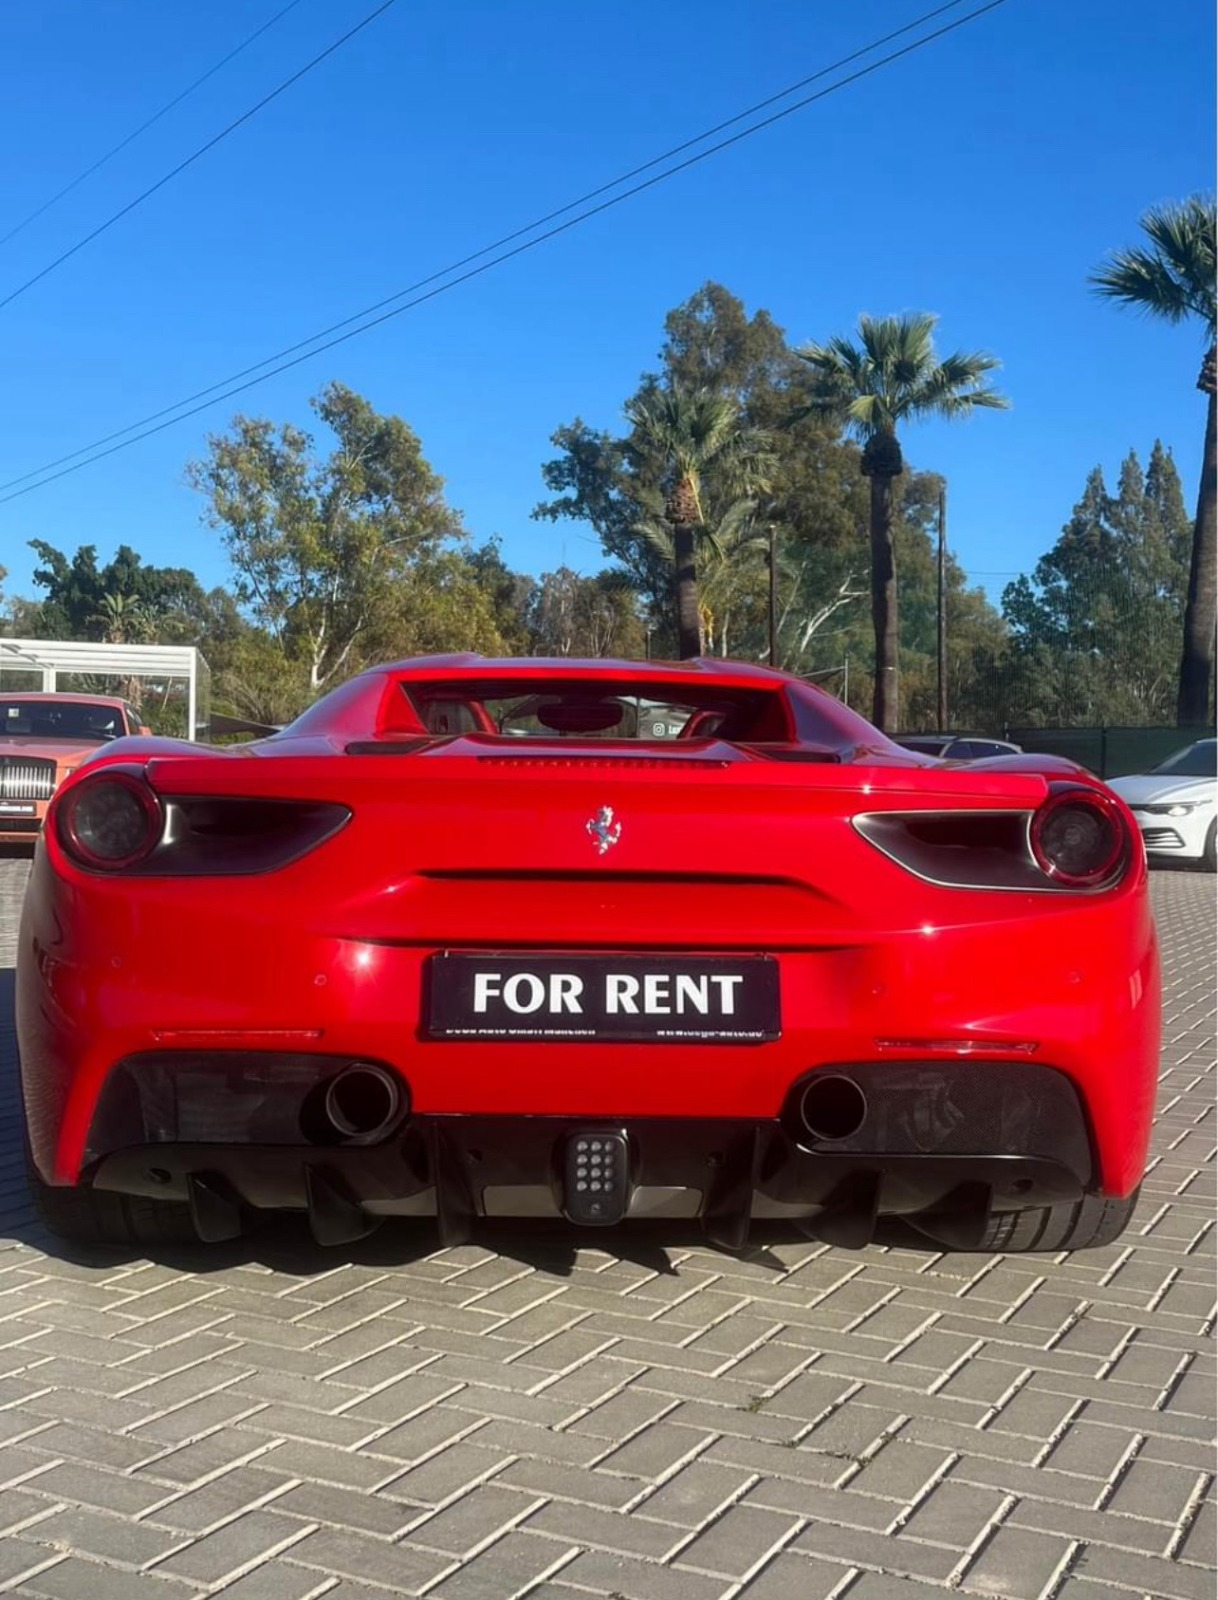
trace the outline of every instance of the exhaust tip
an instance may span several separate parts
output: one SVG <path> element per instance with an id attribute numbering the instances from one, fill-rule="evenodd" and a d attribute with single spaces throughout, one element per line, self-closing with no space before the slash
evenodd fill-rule
<path id="1" fill-rule="evenodd" d="M 407 1098 L 401 1081 L 393 1074 L 380 1066 L 360 1063 L 345 1068 L 327 1083 L 323 1105 L 325 1116 L 330 1126 L 345 1142 L 358 1144 L 375 1143 L 389 1132 L 401 1118 L 407 1108 Z"/>
<path id="2" fill-rule="evenodd" d="M 806 1131 L 820 1141 L 839 1141 L 852 1136 L 862 1127 L 867 1115 L 867 1100 L 862 1090 L 854 1080 L 838 1074 L 815 1076 L 802 1092 L 799 1102 L 799 1116 Z"/>

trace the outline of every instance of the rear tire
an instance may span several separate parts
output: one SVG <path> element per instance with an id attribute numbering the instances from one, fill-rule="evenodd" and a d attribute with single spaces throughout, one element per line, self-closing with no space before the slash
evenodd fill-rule
<path id="1" fill-rule="evenodd" d="M 978 1249 L 1004 1252 L 1065 1251 L 1106 1246 L 1119 1238 L 1131 1220 L 1139 1198 L 1139 1189 L 1127 1198 L 1117 1199 L 1086 1195 L 1078 1201 L 1021 1211 L 995 1214 Z"/>
<path id="2" fill-rule="evenodd" d="M 1212 873 L 1218 871 L 1218 818 L 1210 823 L 1203 846 L 1202 861 L 1206 870 Z"/>
<path id="3" fill-rule="evenodd" d="M 51 1232 L 68 1243 L 92 1247 L 149 1247 L 200 1243 L 187 1203 L 160 1201 L 81 1186 L 64 1187 L 47 1184 L 38 1172 L 27 1141 L 24 1146 L 27 1182 L 39 1217 Z"/>

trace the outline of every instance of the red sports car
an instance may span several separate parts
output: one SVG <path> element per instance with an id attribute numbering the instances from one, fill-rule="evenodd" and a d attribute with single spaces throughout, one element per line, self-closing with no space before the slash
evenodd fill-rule
<path id="1" fill-rule="evenodd" d="M 72 1240 L 130 1243 L 231 1239 L 259 1209 L 305 1210 L 319 1242 L 350 1242 L 390 1216 L 435 1216 L 443 1242 L 463 1240 L 479 1216 L 558 1215 L 588 1227 L 634 1218 L 698 1218 L 712 1241 L 742 1247 L 752 1218 L 794 1219 L 832 1244 L 866 1245 L 880 1216 L 898 1215 L 945 1248 L 1066 1250 L 1113 1241 L 1133 1214 L 1152 1121 L 1160 1016 L 1158 961 L 1142 845 L 1126 806 L 1087 773 L 1052 757 L 1024 755 L 946 767 L 899 748 L 828 694 L 781 673 L 742 664 L 490 659 L 460 654 L 404 661 L 357 676 L 268 740 L 220 751 L 170 740 L 118 741 L 60 786 L 34 860 L 19 941 L 17 1016 L 32 1188 L 47 1224 Z"/>

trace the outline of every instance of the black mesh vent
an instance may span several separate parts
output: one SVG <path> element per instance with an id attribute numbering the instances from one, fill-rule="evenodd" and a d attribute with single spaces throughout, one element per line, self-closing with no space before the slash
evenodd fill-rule
<path id="1" fill-rule="evenodd" d="M 1064 1073 L 1040 1064 L 972 1061 L 881 1065 L 873 1063 L 828 1067 L 802 1080 L 791 1096 L 786 1116 L 787 1126 L 804 1148 L 825 1153 L 963 1155 L 1054 1155 L 1082 1175 L 1092 1173 L 1092 1155 L 1086 1118 L 1076 1089 Z M 840 1139 L 817 1139 L 800 1123 L 798 1106 L 802 1091 L 822 1075 L 844 1076 L 858 1085 L 866 1099 L 866 1115 L 855 1133 Z"/>

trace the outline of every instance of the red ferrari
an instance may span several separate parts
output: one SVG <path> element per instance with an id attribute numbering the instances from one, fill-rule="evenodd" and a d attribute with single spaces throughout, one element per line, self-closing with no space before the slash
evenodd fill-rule
<path id="1" fill-rule="evenodd" d="M 37 849 L 19 937 L 17 1016 L 31 1187 L 48 1226 L 73 1241 L 123 1243 L 232 1239 L 262 1209 L 305 1211 L 320 1243 L 350 1242 L 390 1216 L 435 1216 L 443 1242 L 459 1242 L 481 1216 L 557 1215 L 593 1228 L 634 1217 L 699 1219 L 709 1239 L 739 1249 L 754 1218 L 792 1219 L 832 1244 L 865 1246 L 881 1216 L 898 1216 L 947 1249 L 1066 1250 L 1112 1242 L 1131 1219 L 1149 1145 L 1160 1025 L 1159 967 L 1140 835 L 1123 803 L 1088 773 L 1052 757 L 1021 755 L 947 767 L 900 748 L 826 693 L 782 673 L 736 663 L 506 660 L 454 654 L 365 671 L 265 741 L 217 750 L 165 739 L 118 740 L 61 784 Z"/>

